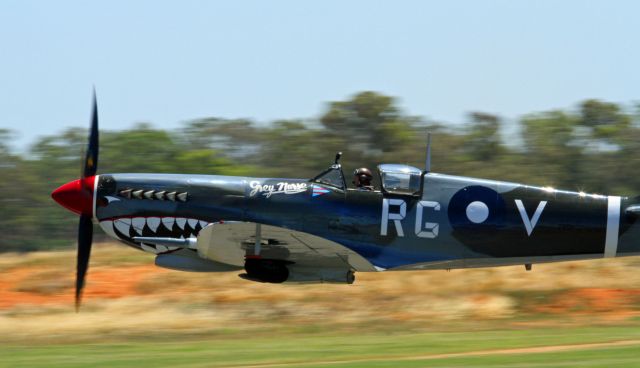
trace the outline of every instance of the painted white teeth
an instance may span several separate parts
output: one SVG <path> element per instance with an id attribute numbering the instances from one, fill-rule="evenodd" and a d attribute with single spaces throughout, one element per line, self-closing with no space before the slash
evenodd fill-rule
<path id="1" fill-rule="evenodd" d="M 132 219 L 132 224 L 135 231 L 140 235 L 142 235 L 142 232 L 146 221 L 144 217 L 137 217 Z"/>
<path id="2" fill-rule="evenodd" d="M 125 236 L 129 236 L 129 232 L 131 225 L 131 219 L 129 218 L 122 218 L 114 221 L 115 228 L 121 233 L 125 235 Z"/>
<path id="3" fill-rule="evenodd" d="M 118 238 L 113 228 L 113 221 L 109 220 L 105 220 L 107 221 L 101 221 L 100 223 L 100 227 L 110 236 L 116 238 Z"/>
<path id="4" fill-rule="evenodd" d="M 154 233 L 157 233 L 161 224 L 171 232 L 175 223 L 183 231 L 188 223 L 190 232 L 196 229 L 197 224 L 203 229 L 210 224 L 205 221 L 190 218 L 156 217 L 135 217 L 133 218 L 120 218 L 112 220 L 108 220 L 100 221 L 101 228 L 109 235 L 115 238 L 123 238 L 123 237 L 116 235 L 115 229 L 124 236 L 124 239 L 130 238 L 132 227 L 136 234 L 142 236 L 144 231 L 145 226 Z M 141 244 L 141 248 L 145 251 L 150 253 L 157 254 L 178 249 L 178 247 L 171 247 L 152 244 Z M 185 239 L 186 236 L 193 236 L 189 234 L 180 234 L 180 239 Z"/>
<path id="5" fill-rule="evenodd" d="M 196 219 L 188 219 L 188 223 L 191 228 L 194 229 L 195 229 L 196 225 L 198 224 L 198 220 Z"/>
<path id="6" fill-rule="evenodd" d="M 175 218 L 171 217 L 164 217 L 163 219 L 162 217 L 162 222 L 163 226 L 169 230 L 172 230 L 175 220 Z"/>
<path id="7" fill-rule="evenodd" d="M 159 226 L 161 221 L 160 218 L 156 217 L 150 217 L 146 219 L 147 226 L 155 233 L 157 230 Z"/>
<path id="8" fill-rule="evenodd" d="M 184 230 L 187 219 L 185 218 L 176 218 L 176 223 L 180 228 L 180 229 Z"/>

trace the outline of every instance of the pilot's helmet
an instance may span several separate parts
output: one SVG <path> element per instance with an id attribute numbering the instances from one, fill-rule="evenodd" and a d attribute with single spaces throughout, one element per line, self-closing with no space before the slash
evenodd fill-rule
<path id="1" fill-rule="evenodd" d="M 368 168 L 359 168 L 354 171 L 354 177 L 353 184 L 359 187 L 364 186 L 370 186 L 373 176 L 371 172 Z"/>

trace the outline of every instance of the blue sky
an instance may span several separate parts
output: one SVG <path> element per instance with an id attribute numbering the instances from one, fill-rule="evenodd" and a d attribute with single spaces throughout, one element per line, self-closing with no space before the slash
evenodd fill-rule
<path id="1" fill-rule="evenodd" d="M 0 3 L 0 127 L 17 131 L 16 147 L 21 150 L 39 136 L 58 132 L 69 126 L 88 126 L 91 86 L 97 87 L 102 129 L 122 129 L 142 120 L 164 128 L 176 128 L 182 121 L 207 116 L 253 119 L 262 123 L 281 118 L 312 118 L 321 114 L 327 101 L 342 100 L 361 90 L 375 90 L 398 97 L 400 105 L 407 113 L 450 123 L 465 122 L 468 111 L 496 112 L 511 122 L 524 113 L 555 108 L 568 108 L 584 98 L 598 98 L 628 104 L 640 100 L 639 1 L 311 1 L 174 1 L 44 2 L 7 0 Z"/>

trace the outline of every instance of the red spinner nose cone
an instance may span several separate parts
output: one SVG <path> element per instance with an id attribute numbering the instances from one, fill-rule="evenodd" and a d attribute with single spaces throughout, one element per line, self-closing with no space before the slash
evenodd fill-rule
<path id="1" fill-rule="evenodd" d="M 85 178 L 73 181 L 65 184 L 53 191 L 51 195 L 54 200 L 62 206 L 73 212 L 78 214 L 91 215 L 93 214 L 93 192 L 95 176 Z"/>

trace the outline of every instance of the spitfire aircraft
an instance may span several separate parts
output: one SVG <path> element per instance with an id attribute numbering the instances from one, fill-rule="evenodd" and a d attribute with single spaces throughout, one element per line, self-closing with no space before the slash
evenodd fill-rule
<path id="1" fill-rule="evenodd" d="M 76 300 L 79 304 L 91 250 L 93 221 L 110 236 L 132 247 L 154 254 L 156 265 L 172 269 L 203 272 L 244 271 L 240 276 L 249 280 L 272 283 L 291 282 L 354 283 L 354 272 L 467 268 L 524 264 L 528 270 L 535 263 L 636 255 L 640 253 L 640 226 L 634 224 L 640 214 L 640 200 L 618 196 L 610 196 L 442 174 L 431 172 L 429 142 L 425 170 L 398 164 L 378 165 L 380 187 L 365 190 L 348 186 L 337 155 L 333 164 L 313 178 L 267 178 L 203 175 L 114 173 L 97 175 L 99 140 L 97 106 L 94 93 L 92 120 L 82 177 L 58 188 L 51 195 L 56 202 L 79 215 Z"/>

